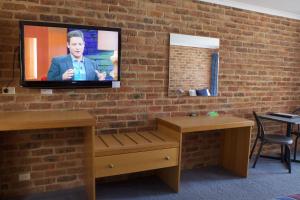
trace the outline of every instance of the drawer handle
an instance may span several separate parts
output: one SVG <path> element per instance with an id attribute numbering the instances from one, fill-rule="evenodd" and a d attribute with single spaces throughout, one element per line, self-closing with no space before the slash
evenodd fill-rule
<path id="1" fill-rule="evenodd" d="M 165 156 L 165 160 L 170 160 L 171 159 L 170 156 Z"/>
<path id="2" fill-rule="evenodd" d="M 110 168 L 114 168 L 115 167 L 114 164 L 109 164 L 108 167 Z"/>

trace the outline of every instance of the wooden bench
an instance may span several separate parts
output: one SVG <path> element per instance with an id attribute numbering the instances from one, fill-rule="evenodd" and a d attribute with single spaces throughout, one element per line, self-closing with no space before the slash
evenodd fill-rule
<path id="1" fill-rule="evenodd" d="M 177 139 L 161 133 L 153 131 L 149 131 L 147 132 L 124 133 L 120 134 L 110 134 L 95 136 L 94 147 L 94 170 L 95 178 L 99 178 L 104 177 L 129 173 L 157 169 L 159 176 L 171 187 L 178 192 L 179 176 L 178 172 L 179 170 L 179 140 Z"/>

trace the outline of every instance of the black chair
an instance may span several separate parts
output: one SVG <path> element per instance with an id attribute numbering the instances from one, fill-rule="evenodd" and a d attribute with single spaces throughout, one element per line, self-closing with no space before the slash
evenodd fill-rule
<path id="1" fill-rule="evenodd" d="M 297 148 L 298 140 L 300 136 L 300 125 L 298 124 L 296 129 L 295 131 L 293 127 L 292 130 L 294 131 L 290 132 L 294 135 L 296 135 L 294 150 L 294 160 L 296 160 Z M 298 108 L 291 113 L 295 114 L 300 114 L 300 108 Z"/>
<path id="2" fill-rule="evenodd" d="M 258 140 L 260 140 L 260 146 L 254 162 L 252 167 L 255 168 L 257 162 L 262 150 L 264 144 L 277 144 L 281 145 L 281 159 L 283 162 L 284 158 L 283 152 L 283 148 L 284 146 L 286 150 L 285 154 L 286 160 L 288 165 L 289 173 L 291 173 L 291 166 L 290 153 L 290 149 L 289 144 L 290 146 L 293 142 L 292 138 L 284 135 L 269 134 L 265 134 L 265 132 L 264 127 L 260 118 L 256 113 L 256 112 L 253 111 L 253 114 L 255 118 L 257 126 L 257 133 L 256 138 L 249 157 L 251 159 L 253 153 Z"/>

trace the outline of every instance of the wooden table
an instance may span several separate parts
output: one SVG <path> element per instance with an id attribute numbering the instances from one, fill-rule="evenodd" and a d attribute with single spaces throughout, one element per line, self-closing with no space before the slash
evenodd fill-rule
<path id="1" fill-rule="evenodd" d="M 287 130 L 286 134 L 289 138 L 291 135 L 292 125 L 295 124 L 295 125 L 300 124 L 300 117 L 292 118 L 283 117 L 271 115 L 270 114 L 267 114 L 263 115 L 259 115 L 259 117 L 265 119 L 279 122 L 286 123 L 287 125 Z"/>
<path id="2" fill-rule="evenodd" d="M 88 196 L 88 199 L 95 199 L 95 187 L 93 165 L 94 149 L 94 127 L 96 123 L 95 119 L 88 112 L 82 111 L 35 111 L 37 112 L 29 111 L 22 112 L 0 112 L 0 135 L 4 130 L 7 134 L 7 131 L 20 131 L 24 130 L 45 129 L 59 128 L 80 127 L 84 128 L 85 136 L 85 149 L 86 147 L 85 155 L 85 172 L 84 170 L 85 178 L 85 184 Z"/>
<path id="3" fill-rule="evenodd" d="M 221 116 L 213 117 L 207 116 L 191 117 L 185 116 L 187 117 L 171 117 L 157 118 L 158 131 L 171 136 L 178 138 L 180 142 L 179 164 L 178 168 L 173 170 L 177 170 L 178 177 L 180 177 L 180 166 L 182 146 L 182 136 L 190 133 L 214 130 L 222 130 L 223 136 L 223 141 L 221 149 L 221 165 L 226 169 L 241 177 L 247 177 L 248 173 L 248 167 L 250 143 L 251 131 L 252 126 L 255 125 L 253 121 L 242 118 L 235 117 L 231 116 Z M 177 188 L 179 191 L 180 178 L 178 178 L 177 183 Z"/>

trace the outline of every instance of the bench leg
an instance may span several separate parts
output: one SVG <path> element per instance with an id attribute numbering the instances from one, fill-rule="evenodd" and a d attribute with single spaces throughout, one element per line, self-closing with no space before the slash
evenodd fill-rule
<path id="1" fill-rule="evenodd" d="M 179 166 L 174 166 L 176 167 L 170 167 L 157 170 L 157 173 L 160 178 L 163 181 L 176 192 L 179 192 L 180 178 L 180 170 Z"/>

